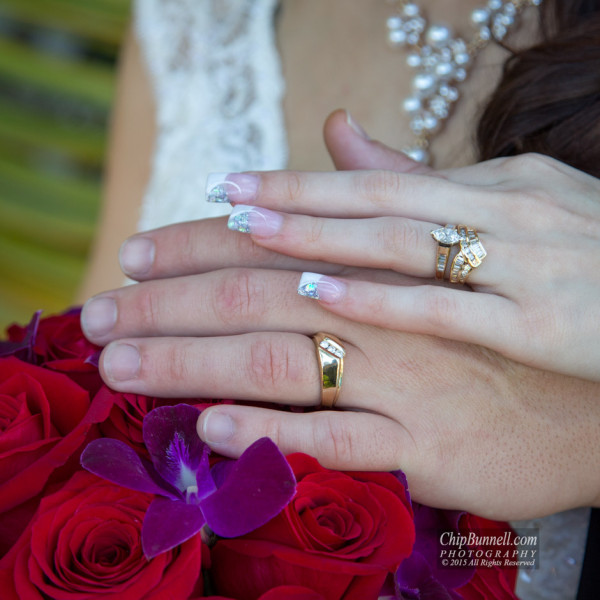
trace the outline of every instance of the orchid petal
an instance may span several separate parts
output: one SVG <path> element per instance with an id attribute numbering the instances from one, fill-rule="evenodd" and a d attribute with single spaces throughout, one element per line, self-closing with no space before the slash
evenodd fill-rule
<path id="1" fill-rule="evenodd" d="M 218 490 L 199 503 L 210 528 L 217 534 L 224 537 L 235 537 L 249 532 L 262 525 L 278 514 L 289 503 L 295 492 L 295 477 L 289 464 L 275 444 L 268 438 L 261 438 L 247 449 L 229 470 L 226 479 Z"/>
<path id="2" fill-rule="evenodd" d="M 151 464 L 144 460 L 129 446 L 121 441 L 110 438 L 102 438 L 90 442 L 81 454 L 81 464 L 86 470 L 107 480 L 130 489 L 166 496 L 170 498 L 177 498 L 175 491 L 165 481 L 164 486 Z"/>
<path id="3" fill-rule="evenodd" d="M 185 404 L 180 404 L 175 406 L 167 406 L 156 408 L 145 416 L 143 423 L 143 439 L 155 468 L 164 479 L 182 492 L 186 492 L 190 487 L 199 487 L 199 495 L 203 496 L 213 491 L 214 487 L 212 480 L 208 475 L 209 470 L 207 456 L 206 446 L 198 436 L 196 430 L 196 424 L 200 411 L 195 407 Z"/>
<path id="4" fill-rule="evenodd" d="M 154 499 L 147 510 L 142 527 L 142 547 L 145 556 L 150 559 L 179 545 L 187 540 L 200 531 L 205 522 L 201 509 L 196 505 L 187 504 L 182 501 L 159 498 Z"/>
<path id="5" fill-rule="evenodd" d="M 0 341 L 0 357 L 14 356 L 28 363 L 34 363 L 34 346 L 39 324 L 40 318 L 42 311 L 40 310 L 35 312 L 27 326 L 25 327 L 23 339 L 18 342 L 4 341 Z"/>

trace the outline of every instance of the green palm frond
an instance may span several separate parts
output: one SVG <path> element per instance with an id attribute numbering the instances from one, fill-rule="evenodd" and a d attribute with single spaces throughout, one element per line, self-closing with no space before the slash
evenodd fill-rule
<path id="1" fill-rule="evenodd" d="M 129 20 L 130 0 L 0 0 L 0 330 L 13 321 L 26 322 L 36 309 L 54 312 L 69 307 L 83 273 L 98 214 L 107 124 L 115 86 L 115 66 L 119 45 Z"/>

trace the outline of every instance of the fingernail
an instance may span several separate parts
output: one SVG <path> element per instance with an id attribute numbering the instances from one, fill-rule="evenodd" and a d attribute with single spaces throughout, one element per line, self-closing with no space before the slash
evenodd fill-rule
<path id="1" fill-rule="evenodd" d="M 119 343 L 112 343 L 105 349 L 103 359 L 103 367 L 109 379 L 120 382 L 132 379 L 139 373 L 141 362 L 140 354 L 137 348 L 129 344 Z"/>
<path id="2" fill-rule="evenodd" d="M 117 320 L 117 306 L 114 299 L 105 297 L 95 297 L 88 300 L 83 307 L 80 319 L 82 328 L 87 337 L 95 338 L 104 336 L 110 332 L 114 326 Z"/>
<path id="3" fill-rule="evenodd" d="M 297 291 L 299 295 L 327 302 L 333 303 L 339 301 L 345 295 L 347 287 L 344 283 L 336 279 L 327 276 L 308 272 L 302 274 Z"/>
<path id="4" fill-rule="evenodd" d="M 225 443 L 233 437 L 234 431 L 234 424 L 232 418 L 214 409 L 209 411 L 203 422 L 203 426 L 202 430 L 203 434 L 203 438 L 205 442 L 214 444 Z"/>
<path id="5" fill-rule="evenodd" d="M 155 247 L 154 243 L 151 239 L 143 237 L 134 237 L 124 241 L 119 252 L 119 261 L 122 269 L 125 274 L 130 276 L 143 275 L 149 272 L 154 261 L 155 253 Z"/>
<path id="6" fill-rule="evenodd" d="M 244 205 L 236 205 L 231 212 L 227 225 L 230 230 L 245 233 L 250 233 L 259 236 L 269 237 L 277 233 L 281 228 L 283 218 L 281 214 L 267 209 Z"/>
<path id="7" fill-rule="evenodd" d="M 225 203 L 229 202 L 236 203 L 250 202 L 255 198 L 258 190 L 259 177 L 255 175 L 243 173 L 212 173 L 207 176 L 206 191 L 206 201 L 216 203 Z"/>
<path id="8" fill-rule="evenodd" d="M 371 139 L 370 137 L 361 125 L 357 122 L 353 118 L 349 111 L 346 111 L 346 117 L 347 123 L 354 131 L 356 133 L 364 139 L 370 141 Z"/>

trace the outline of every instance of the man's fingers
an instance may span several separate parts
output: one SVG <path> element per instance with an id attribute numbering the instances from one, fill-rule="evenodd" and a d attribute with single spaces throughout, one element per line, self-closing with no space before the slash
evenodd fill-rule
<path id="1" fill-rule="evenodd" d="M 180 223 L 137 234 L 124 241 L 119 256 L 121 268 L 128 277 L 138 281 L 186 276 L 231 267 L 255 267 L 275 269 L 309 270 L 309 266 L 323 269 L 327 272 L 334 272 L 337 268 L 331 265 L 306 261 L 283 255 L 258 246 L 250 239 L 245 239 L 241 236 L 233 236 L 227 232 L 227 218 L 216 218 Z"/>
<path id="2" fill-rule="evenodd" d="M 89 300 L 83 307 L 81 321 L 85 335 L 96 344 L 103 345 L 118 338 L 137 337 L 175 336 L 179 337 L 233 335 L 254 331 L 284 331 L 304 333 L 314 333 L 323 327 L 323 312 L 319 307 L 305 306 L 295 292 L 298 274 L 293 272 L 261 269 L 224 269 L 199 275 L 163 280 L 149 281 L 104 293 Z M 338 319 L 328 318 L 329 326 L 338 329 Z"/>
<path id="3" fill-rule="evenodd" d="M 391 471 L 406 467 L 402 458 L 413 442 L 401 425 L 383 416 L 371 413 L 348 411 L 322 411 L 299 414 L 245 406 L 221 405 L 206 409 L 199 417 L 197 428 L 199 436 L 215 451 L 226 456 L 237 457 L 257 439 L 267 436 L 275 442 L 284 454 L 303 452 L 315 457 L 324 467 L 341 470 L 366 470 Z"/>

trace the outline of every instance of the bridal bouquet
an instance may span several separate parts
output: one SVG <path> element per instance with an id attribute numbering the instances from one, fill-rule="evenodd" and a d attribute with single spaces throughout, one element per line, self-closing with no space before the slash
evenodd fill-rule
<path id="1" fill-rule="evenodd" d="M 282 455 L 268 437 L 255 442 L 237 461 L 214 455 L 195 433 L 196 418 L 207 405 L 225 400 L 155 398 L 114 392 L 104 385 L 98 373 L 99 348 L 87 342 L 80 329 L 78 309 L 42 320 L 37 313 L 28 326 L 10 326 L 6 341 L 0 342 L 0 594 L 3 600 L 81 600 L 85 599 L 154 600 L 182 600 L 203 598 L 239 600 L 504 599 L 514 598 L 515 570 L 461 564 L 458 568 L 446 568 L 439 560 L 439 531 L 465 535 L 483 530 L 510 537 L 508 526 L 459 512 L 437 510 L 411 503 L 403 473 L 339 472 L 323 468 L 314 458 L 303 454 Z"/>

